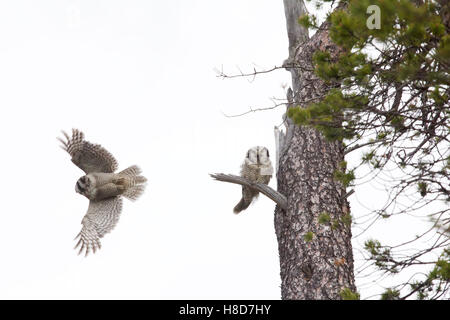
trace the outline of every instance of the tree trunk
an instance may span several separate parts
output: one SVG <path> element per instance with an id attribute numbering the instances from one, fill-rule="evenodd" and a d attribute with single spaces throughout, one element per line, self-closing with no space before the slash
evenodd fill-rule
<path id="1" fill-rule="evenodd" d="M 334 173 L 344 159 L 344 148 L 341 142 L 329 142 L 315 129 L 296 126 L 289 119 L 286 126 L 286 135 L 280 139 L 277 178 L 279 192 L 286 196 L 288 203 L 286 211 L 277 206 L 275 210 L 275 227 L 279 249 L 282 299 L 341 299 L 340 291 L 347 288 L 355 292 L 350 224 L 344 217 L 349 214 L 349 206 L 345 196 L 346 192 L 345 187 L 339 182 L 334 180 Z M 298 18 L 307 11 L 302 0 L 284 0 L 285 11 L 289 41 L 289 57 L 283 65 L 292 73 L 292 91 L 288 90 L 289 107 L 298 105 L 302 106 L 323 96 L 330 88 L 312 72 L 312 55 L 316 50 L 321 49 L 330 52 L 332 57 L 336 57 L 341 51 L 330 39 L 327 30 L 319 30 L 310 40 L 305 29 L 298 24 Z M 329 223 L 319 223 L 318 218 L 321 213 L 328 214 L 331 219 Z"/>

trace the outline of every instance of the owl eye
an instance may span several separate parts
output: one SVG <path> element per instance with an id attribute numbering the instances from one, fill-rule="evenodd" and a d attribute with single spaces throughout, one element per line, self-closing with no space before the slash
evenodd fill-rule
<path id="1" fill-rule="evenodd" d="M 247 154 L 247 158 L 250 158 L 250 151 L 248 151 Z"/>
<path id="2" fill-rule="evenodd" d="M 267 155 L 267 157 L 270 157 L 268 149 L 266 149 Z"/>

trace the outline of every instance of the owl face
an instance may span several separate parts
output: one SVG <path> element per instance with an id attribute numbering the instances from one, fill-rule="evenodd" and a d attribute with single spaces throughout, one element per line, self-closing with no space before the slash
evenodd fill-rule
<path id="1" fill-rule="evenodd" d="M 89 177 L 88 176 L 84 176 L 79 179 L 78 180 L 76 184 L 75 189 L 76 192 L 86 196 L 92 184 L 92 183 Z"/>
<path id="2" fill-rule="evenodd" d="M 247 165 L 257 165 L 257 166 L 270 164 L 269 152 L 267 148 L 265 147 L 260 146 L 256 146 L 248 150 L 245 161 Z"/>

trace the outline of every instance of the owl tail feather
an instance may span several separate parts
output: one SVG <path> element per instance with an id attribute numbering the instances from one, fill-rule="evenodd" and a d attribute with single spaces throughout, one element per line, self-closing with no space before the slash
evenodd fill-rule
<path id="1" fill-rule="evenodd" d="M 247 202 L 243 199 L 245 198 L 241 198 L 240 202 L 234 207 L 233 211 L 236 215 L 237 214 L 244 210 L 248 208 L 251 202 Z"/>
<path id="2" fill-rule="evenodd" d="M 144 176 L 140 175 L 142 171 L 138 166 L 134 165 L 118 173 L 127 179 L 128 185 L 126 191 L 122 195 L 132 201 L 137 200 L 143 193 L 145 189 L 147 180 Z"/>

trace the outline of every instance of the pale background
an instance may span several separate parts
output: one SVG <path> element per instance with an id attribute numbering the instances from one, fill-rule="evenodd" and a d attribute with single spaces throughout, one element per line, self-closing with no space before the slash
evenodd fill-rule
<path id="1" fill-rule="evenodd" d="M 273 202 L 263 197 L 240 216 L 233 215 L 232 208 L 240 200 L 240 187 L 213 181 L 208 174 L 214 172 L 237 173 L 248 147 L 265 144 L 275 154 L 273 127 L 281 123 L 282 108 L 230 119 L 223 115 L 245 112 L 251 107 L 271 107 L 271 97 L 284 98 L 286 86 L 290 84 L 290 74 L 282 70 L 257 77 L 253 83 L 247 79 L 222 80 L 217 77 L 215 67 L 231 74 L 279 65 L 287 56 L 287 35 L 282 1 L 264 0 L 242 1 L 106 1 L 90 0 L 0 1 L 0 121 L 2 182 L 0 186 L 1 200 L 0 251 L 0 299 L 15 299 L 280 299 L 280 283 L 277 244 L 273 224 Z M 125 200 L 123 213 L 116 229 L 102 240 L 103 248 L 97 254 L 84 258 L 72 250 L 88 201 L 74 192 L 75 182 L 83 173 L 70 162 L 69 155 L 60 149 L 56 139 L 61 129 L 69 131 L 73 126 L 85 132 L 87 140 L 102 144 L 118 158 L 120 170 L 134 164 L 140 165 L 149 181 L 145 195 L 135 203 Z M 369 208 L 378 201 L 371 189 L 361 189 L 351 198 L 354 215 L 358 216 L 361 198 Z M 400 224 L 390 221 L 378 228 L 377 237 L 401 237 Z M 358 280 L 363 299 L 380 291 L 380 287 L 363 278 Z M 355 239 L 356 267 L 361 266 L 357 251 L 366 236 Z M 277 188 L 274 178 L 270 185 Z"/>

